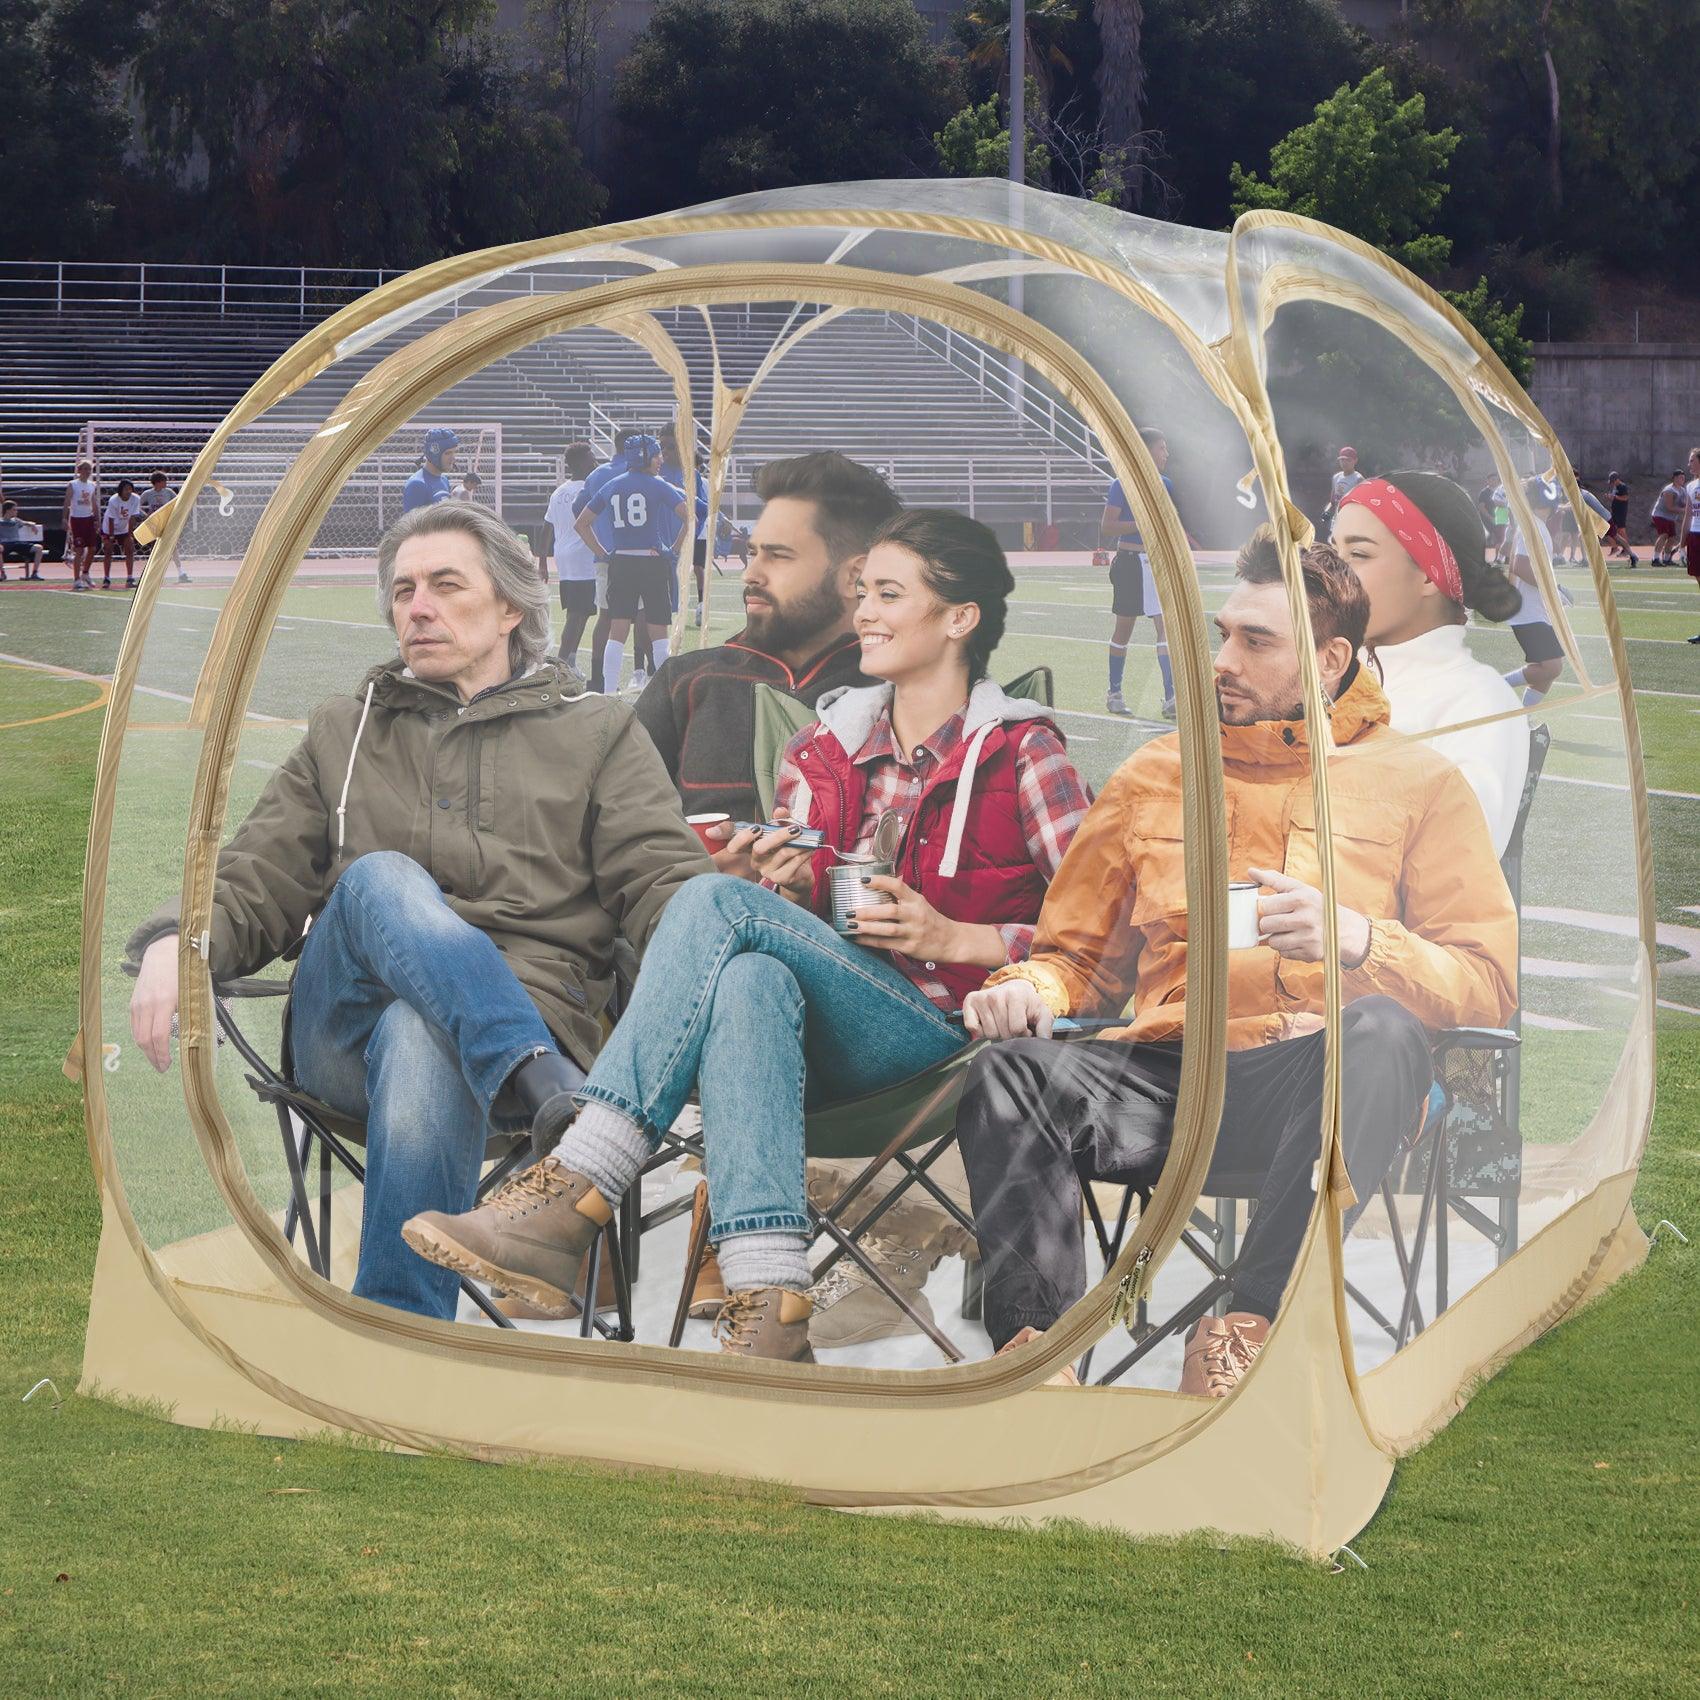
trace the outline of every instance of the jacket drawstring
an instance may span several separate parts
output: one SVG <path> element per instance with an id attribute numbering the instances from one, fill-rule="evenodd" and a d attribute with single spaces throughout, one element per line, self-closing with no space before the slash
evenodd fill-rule
<path id="1" fill-rule="evenodd" d="M 939 868 L 939 877 L 943 879 L 955 878 L 957 872 L 961 845 L 965 832 L 974 774 L 983 744 L 999 722 L 994 720 L 984 724 L 975 733 L 969 745 L 956 785 L 944 856 Z"/>
<path id="2" fill-rule="evenodd" d="M 337 860 L 341 861 L 344 845 L 346 821 L 346 808 L 357 754 L 369 713 L 376 682 L 375 677 L 367 685 L 362 711 L 351 747 L 344 782 L 336 811 L 337 825 Z"/>

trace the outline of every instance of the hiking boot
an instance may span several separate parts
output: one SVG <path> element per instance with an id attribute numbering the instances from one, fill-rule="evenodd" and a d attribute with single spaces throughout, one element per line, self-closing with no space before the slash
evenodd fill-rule
<path id="1" fill-rule="evenodd" d="M 846 1346 L 921 1332 L 916 1322 L 876 1284 L 872 1276 L 850 1257 L 845 1255 L 809 1290 L 814 1309 L 809 1331 L 811 1344 L 819 1349 Z M 935 1320 L 923 1288 L 938 1259 L 893 1240 L 869 1235 L 857 1243 L 879 1271 L 929 1325 Z"/>
<path id="2" fill-rule="evenodd" d="M 426 1211 L 403 1224 L 402 1239 L 426 1260 L 481 1281 L 498 1292 L 521 1298 L 552 1318 L 567 1317 L 585 1254 L 614 1211 L 590 1181 L 550 1156 L 522 1172 L 474 1210 L 458 1215 Z"/>
<path id="3" fill-rule="evenodd" d="M 701 1320 L 717 1317 L 728 1296 L 714 1247 L 708 1245 L 694 1283 L 688 1307 L 688 1316 Z M 693 1199 L 690 1223 L 690 1236 L 693 1241 L 708 1207 L 708 1186 L 705 1180 L 698 1182 Z"/>
<path id="4" fill-rule="evenodd" d="M 1217 1399 L 1231 1392 L 1249 1369 L 1263 1347 L 1271 1325 L 1269 1319 L 1247 1312 L 1230 1312 L 1221 1317 L 1205 1316 L 1196 1325 L 1185 1347 L 1180 1393 Z"/>
<path id="5" fill-rule="evenodd" d="M 722 1353 L 768 1360 L 815 1363 L 808 1333 L 812 1304 L 808 1296 L 779 1288 L 770 1287 L 730 1293 L 713 1326 Z"/>
<path id="6" fill-rule="evenodd" d="M 1106 700 L 1106 712 L 1113 715 L 1127 717 L 1131 717 L 1131 711 L 1127 708 L 1122 691 L 1112 690 L 1107 693 Z"/>

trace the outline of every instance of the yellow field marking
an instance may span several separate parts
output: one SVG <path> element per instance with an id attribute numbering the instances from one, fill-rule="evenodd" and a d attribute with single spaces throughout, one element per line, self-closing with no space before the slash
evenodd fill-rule
<path id="1" fill-rule="evenodd" d="M 7 662 L 0 664 L 27 671 L 43 671 L 56 675 L 76 678 L 77 682 L 94 684 L 98 693 L 93 701 L 57 712 L 9 722 L 0 723 L 0 731 L 18 729 L 80 715 L 105 707 L 111 696 L 111 682 L 74 675 L 69 671 L 31 663 Z"/>

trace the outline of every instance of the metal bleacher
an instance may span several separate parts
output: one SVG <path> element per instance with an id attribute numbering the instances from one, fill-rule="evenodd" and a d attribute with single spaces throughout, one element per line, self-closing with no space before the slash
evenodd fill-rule
<path id="1" fill-rule="evenodd" d="M 766 459 L 830 446 L 883 469 L 908 501 L 959 505 L 1008 531 L 1023 521 L 1055 522 L 1084 541 L 1101 503 L 1104 460 L 1077 420 L 1028 377 L 1015 390 L 1001 357 L 899 314 L 871 311 L 843 315 L 803 337 L 756 389 L 735 441 L 726 503 L 734 518 L 752 516 L 751 479 Z M 220 306 L 115 289 L 98 299 L 53 299 L 11 290 L 0 266 L 0 458 L 7 483 L 62 484 L 88 420 L 215 425 L 316 317 L 303 281 L 299 303 Z M 615 423 L 661 424 L 675 411 L 672 384 L 641 347 L 608 331 L 580 329 L 495 360 L 432 403 L 433 417 L 501 425 L 503 513 L 518 524 L 539 518 L 566 442 L 584 436 L 606 450 Z M 713 341 L 725 380 L 735 389 L 747 384 L 778 337 L 819 310 L 806 305 L 714 308 Z M 482 290 L 337 363 L 268 413 L 269 420 L 316 424 L 356 377 L 423 329 L 486 304 Z M 709 418 L 713 364 L 708 323 L 694 308 L 659 315 L 687 359 L 698 423 Z M 162 468 L 175 479 L 187 468 L 192 432 Z M 106 475 L 144 476 L 152 467 L 102 467 Z"/>

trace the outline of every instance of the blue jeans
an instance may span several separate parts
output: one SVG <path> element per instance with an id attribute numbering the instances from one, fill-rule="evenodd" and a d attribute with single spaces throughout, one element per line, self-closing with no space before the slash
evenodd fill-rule
<path id="1" fill-rule="evenodd" d="M 703 1118 L 713 1240 L 756 1231 L 807 1231 L 804 1108 L 854 1098 L 918 1073 L 964 1048 L 968 1037 L 879 953 L 838 936 L 822 919 L 775 893 L 735 877 L 715 874 L 695 877 L 671 899 L 646 952 L 633 996 L 579 1095 L 608 1104 L 638 1124 L 655 1148 L 696 1087 Z"/>
<path id="2" fill-rule="evenodd" d="M 297 1082 L 332 1108 L 366 1122 L 366 1173 L 356 1295 L 429 1316 L 453 1318 L 459 1293 L 456 1275 L 417 1256 L 400 1238 L 401 1224 L 425 1209 L 459 1213 L 471 1208 L 490 1130 L 525 1125 L 491 1111 L 512 1071 L 538 1051 L 558 1048 L 528 995 L 489 938 L 453 913 L 425 869 L 402 853 L 377 851 L 352 862 L 307 934 L 290 1000 L 290 1047 Z"/>

